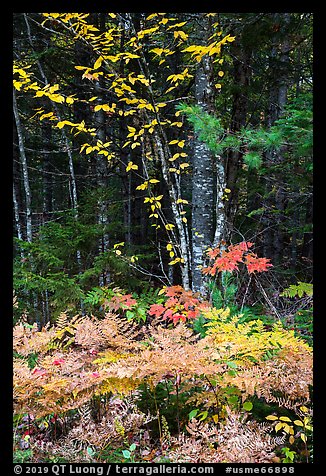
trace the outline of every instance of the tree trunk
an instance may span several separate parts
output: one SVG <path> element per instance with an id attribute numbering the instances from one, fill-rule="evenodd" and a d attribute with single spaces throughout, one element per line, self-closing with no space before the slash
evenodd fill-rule
<path id="1" fill-rule="evenodd" d="M 239 46 L 234 48 L 234 70 L 233 75 L 235 84 L 232 107 L 232 115 L 230 127 L 230 132 L 235 134 L 241 130 L 246 125 L 248 106 L 248 94 L 251 72 L 251 65 L 252 51 L 248 47 L 241 43 L 239 39 Z M 241 165 L 242 157 L 242 153 L 239 149 L 235 151 L 230 151 L 227 157 L 226 170 L 226 183 L 231 192 L 228 196 L 228 201 L 225 206 L 226 210 L 225 213 L 227 217 L 228 225 L 226 232 L 227 236 L 227 241 L 230 241 L 233 233 L 233 227 L 237 212 L 239 191 L 238 186 L 238 176 Z"/>
<path id="2" fill-rule="evenodd" d="M 32 242 L 32 221 L 31 198 L 31 193 L 29 179 L 27 160 L 25 152 L 23 133 L 20 119 L 18 109 L 15 91 L 13 88 L 13 109 L 16 127 L 17 132 L 20 155 L 20 159 L 22 167 L 23 175 L 23 179 L 25 195 L 26 221 L 26 237 L 28 242 Z"/>
<path id="3" fill-rule="evenodd" d="M 213 223 L 214 205 L 214 191 L 213 156 L 206 144 L 199 140 L 196 136 L 194 140 L 193 161 L 192 215 L 192 291 L 205 293 L 204 279 L 201 270 L 203 263 L 205 250 L 211 245 L 214 237 Z M 213 102 L 214 96 L 213 92 L 212 75 L 213 64 L 211 57 L 205 56 L 200 63 L 196 72 L 195 81 L 195 97 L 197 105 L 208 113 L 213 111 Z M 203 31 L 201 40 L 203 43 L 207 42 L 211 31 L 210 26 L 210 20 L 206 16 L 203 20 Z M 223 213 L 216 216 L 219 231 L 223 226 Z M 215 212 L 219 213 L 223 210 L 218 205 Z"/>
<path id="4" fill-rule="evenodd" d="M 282 36 L 281 41 L 276 35 L 272 49 L 270 69 L 278 72 L 278 76 L 274 78 L 270 95 L 270 107 L 268 117 L 268 125 L 270 128 L 281 115 L 286 104 L 287 98 L 289 76 L 289 55 L 290 45 L 288 37 L 288 28 L 290 20 L 290 14 L 286 13 L 282 14 L 282 23 L 280 29 Z M 282 176 L 277 173 L 276 180 L 277 178 L 278 189 L 274 191 L 269 180 L 266 185 L 266 197 L 265 206 L 267 210 L 267 214 L 264 220 L 265 227 L 264 238 L 265 247 L 264 250 L 264 255 L 271 258 L 274 264 L 280 264 L 283 256 L 284 240 L 284 229 L 282 223 L 284 222 L 285 200 L 285 194 L 283 188 L 283 183 Z M 271 163 L 281 164 L 284 159 L 282 150 L 277 155 L 274 153 L 267 153 L 266 158 Z M 273 14 L 275 24 L 280 25 L 281 21 L 280 14 Z M 270 217 L 272 212 L 275 217 Z"/>

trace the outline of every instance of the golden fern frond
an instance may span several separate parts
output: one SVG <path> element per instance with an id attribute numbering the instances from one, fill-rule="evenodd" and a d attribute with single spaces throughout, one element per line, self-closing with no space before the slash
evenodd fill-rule
<path id="1" fill-rule="evenodd" d="M 57 317 L 56 321 L 56 325 L 57 329 L 64 329 L 68 324 L 68 317 L 66 313 L 64 312 L 63 312 Z"/>

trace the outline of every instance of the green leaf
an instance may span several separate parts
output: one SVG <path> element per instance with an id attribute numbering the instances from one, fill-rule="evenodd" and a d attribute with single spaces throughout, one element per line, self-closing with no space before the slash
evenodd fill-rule
<path id="1" fill-rule="evenodd" d="M 228 398 L 228 402 L 231 404 L 236 404 L 238 401 L 238 396 L 234 395 L 233 395 Z"/>
<path id="2" fill-rule="evenodd" d="M 253 404 L 250 402 L 248 401 L 243 404 L 243 409 L 247 411 L 251 411 L 253 407 Z"/>
<path id="3" fill-rule="evenodd" d="M 225 363 L 230 367 L 230 368 L 235 369 L 238 367 L 236 363 L 231 361 L 229 361 Z"/>
<path id="4" fill-rule="evenodd" d="M 195 418 L 199 410 L 197 409 L 195 409 L 191 411 L 188 416 L 189 418 L 189 420 L 192 420 L 190 419 Z"/>
<path id="5" fill-rule="evenodd" d="M 127 459 L 129 459 L 131 455 L 131 452 L 128 450 L 123 450 L 122 452 L 123 456 Z"/>
<path id="6" fill-rule="evenodd" d="M 135 450 L 136 448 L 136 444 L 135 443 L 131 444 L 131 446 L 129 448 L 129 449 L 131 452 Z"/>
<path id="7" fill-rule="evenodd" d="M 87 447 L 87 452 L 89 456 L 93 456 L 95 453 L 95 452 L 91 447 Z"/>
<path id="8" fill-rule="evenodd" d="M 126 312 L 126 316 L 128 320 L 130 320 L 134 318 L 135 314 L 134 312 L 127 310 Z"/>

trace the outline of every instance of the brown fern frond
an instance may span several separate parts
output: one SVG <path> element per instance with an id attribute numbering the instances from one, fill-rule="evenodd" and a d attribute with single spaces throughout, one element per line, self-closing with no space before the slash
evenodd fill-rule
<path id="1" fill-rule="evenodd" d="M 46 351 L 47 347 L 51 341 L 55 333 L 54 329 L 50 328 L 48 326 L 44 327 L 41 331 L 38 330 L 37 323 L 32 326 L 25 323 L 21 322 L 16 324 L 13 330 L 13 350 L 18 353 L 24 356 L 27 356 L 32 353 L 37 353 Z"/>

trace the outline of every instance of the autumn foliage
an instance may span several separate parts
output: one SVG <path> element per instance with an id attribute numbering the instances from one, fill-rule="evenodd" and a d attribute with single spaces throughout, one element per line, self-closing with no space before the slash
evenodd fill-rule
<path id="1" fill-rule="evenodd" d="M 263 272 L 268 270 L 268 268 L 273 266 L 268 258 L 260 258 L 249 249 L 254 245 L 250 242 L 242 242 L 235 245 L 230 245 L 223 250 L 222 245 L 208 251 L 207 255 L 212 264 L 202 269 L 203 274 L 214 276 L 219 272 L 226 271 L 231 272 L 239 270 L 239 264 L 243 262 L 249 274 L 256 272 Z"/>
<path id="2" fill-rule="evenodd" d="M 180 285 L 175 285 L 163 289 L 164 295 L 168 298 L 164 304 L 153 304 L 149 310 L 149 315 L 158 317 L 161 316 L 163 320 L 171 320 L 175 326 L 179 322 L 185 322 L 194 319 L 200 315 L 200 309 L 209 303 L 201 301 L 199 293 L 194 293 L 190 290 L 186 291 Z"/>

